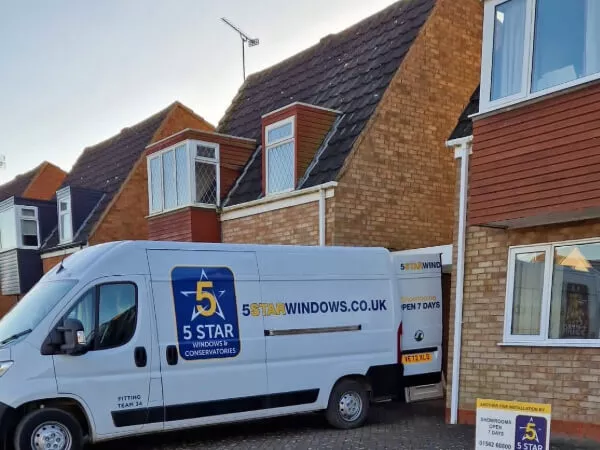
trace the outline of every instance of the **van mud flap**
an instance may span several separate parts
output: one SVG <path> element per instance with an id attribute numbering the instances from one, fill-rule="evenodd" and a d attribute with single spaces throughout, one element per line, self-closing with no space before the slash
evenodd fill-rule
<path id="1" fill-rule="evenodd" d="M 374 401 L 376 401 L 400 397 L 403 393 L 403 366 L 400 364 L 391 364 L 387 365 L 371 366 L 367 372 L 367 378 L 372 389 L 372 397 Z"/>

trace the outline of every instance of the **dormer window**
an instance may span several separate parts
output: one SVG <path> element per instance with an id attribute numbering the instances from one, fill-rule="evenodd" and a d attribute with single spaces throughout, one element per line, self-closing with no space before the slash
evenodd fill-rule
<path id="1" fill-rule="evenodd" d="M 39 238 L 38 211 L 36 207 L 18 207 L 19 215 L 18 219 L 19 227 L 19 233 L 21 241 L 21 248 L 38 248 L 40 239 Z"/>
<path id="2" fill-rule="evenodd" d="M 266 160 L 266 191 L 267 195 L 289 191 L 293 190 L 295 186 L 295 139 L 294 128 L 295 118 L 292 117 L 267 126 L 265 128 Z"/>
<path id="3" fill-rule="evenodd" d="M 71 196 L 69 188 L 66 188 L 57 192 L 58 223 L 59 235 L 59 240 L 60 244 L 70 243 L 73 238 L 73 234 L 72 207 Z"/>
<path id="4" fill-rule="evenodd" d="M 219 179 L 219 144 L 188 140 L 148 156 L 149 196 L 150 213 L 153 214 L 176 209 L 185 206 L 197 205 L 214 207 L 219 205 L 220 196 Z"/>

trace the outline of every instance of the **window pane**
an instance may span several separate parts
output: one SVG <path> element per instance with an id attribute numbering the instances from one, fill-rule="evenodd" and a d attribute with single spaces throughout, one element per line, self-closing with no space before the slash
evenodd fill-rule
<path id="1" fill-rule="evenodd" d="M 150 187 L 151 207 L 152 212 L 154 212 L 162 210 L 162 206 L 161 179 L 161 159 L 158 157 L 150 160 L 150 169 L 151 183 Z"/>
<path id="2" fill-rule="evenodd" d="M 532 81 L 532 91 L 535 92 L 565 83 L 600 71 L 600 3 L 596 0 L 571 0 L 567 2 L 560 0 L 537 0 Z"/>
<path id="3" fill-rule="evenodd" d="M 35 210 L 29 209 L 21 209 L 21 215 L 24 217 L 35 217 Z"/>
<path id="4" fill-rule="evenodd" d="M 495 11 L 492 64 L 491 97 L 492 101 L 519 93 L 522 87 L 523 62 L 525 43 L 526 0 L 511 0 L 497 6 Z"/>
<path id="5" fill-rule="evenodd" d="M 60 205 L 60 211 L 63 212 L 68 210 L 69 206 L 68 207 L 68 202 L 62 202 L 61 200 Z"/>
<path id="6" fill-rule="evenodd" d="M 511 335 L 538 335 L 540 332 L 540 323 L 544 277 L 545 255 L 544 251 L 534 253 L 524 253 L 516 255 L 515 265 L 513 299 L 512 324 Z"/>
<path id="7" fill-rule="evenodd" d="M 118 284 L 109 284 L 100 286 L 99 309 L 99 317 L 98 340 L 97 350 L 115 347 L 126 344 L 133 336 L 135 331 L 137 318 L 136 303 L 136 290 L 134 285 L 130 283 L 122 283 Z"/>
<path id="8" fill-rule="evenodd" d="M 87 344 L 90 348 L 93 344 L 94 334 L 95 312 L 94 291 L 93 288 L 81 297 L 67 315 L 67 318 L 79 320 L 83 326 Z"/>
<path id="9" fill-rule="evenodd" d="M 217 192 L 216 169 L 216 165 L 212 164 L 195 161 L 196 200 L 196 203 L 201 203 L 215 205 L 217 202 Z"/>
<path id="10" fill-rule="evenodd" d="M 60 241 L 68 241 L 72 239 L 72 222 L 70 213 L 64 213 L 60 215 L 59 229 L 60 227 Z"/>
<path id="11" fill-rule="evenodd" d="M 196 155 L 197 157 L 201 157 L 215 159 L 216 157 L 216 150 L 214 147 L 206 146 L 201 144 L 197 144 L 196 147 Z"/>
<path id="12" fill-rule="evenodd" d="M 293 141 L 267 149 L 268 158 L 267 162 L 268 166 L 268 193 L 275 193 L 294 188 L 294 146 Z"/>
<path id="13" fill-rule="evenodd" d="M 273 128 L 268 131 L 267 138 L 267 143 L 269 143 L 289 138 L 293 136 L 292 122 L 288 122 L 280 126 Z"/>
<path id="14" fill-rule="evenodd" d="M 598 297 L 600 286 L 600 244 L 581 244 L 569 246 L 556 247 L 554 257 L 552 291 L 550 311 L 549 337 L 555 339 L 598 339 L 600 330 L 600 301 Z"/>
<path id="15" fill-rule="evenodd" d="M 163 167 L 164 209 L 169 209 L 177 206 L 177 191 L 175 175 L 175 151 L 170 151 L 163 154 L 162 158 Z"/>
<path id="16" fill-rule="evenodd" d="M 38 247 L 37 225 L 37 221 L 28 219 L 22 219 L 21 222 L 22 245 L 27 246 L 33 246 Z"/>
<path id="17" fill-rule="evenodd" d="M 185 146 L 181 146 L 176 149 L 176 160 L 177 182 L 177 203 L 179 206 L 191 203 L 190 181 L 189 178 L 189 161 L 187 157 L 187 151 Z"/>

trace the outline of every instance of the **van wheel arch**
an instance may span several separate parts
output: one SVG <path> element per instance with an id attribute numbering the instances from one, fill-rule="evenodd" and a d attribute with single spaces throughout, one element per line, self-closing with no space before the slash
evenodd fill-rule
<path id="1" fill-rule="evenodd" d="M 40 409 L 49 408 L 60 409 L 73 415 L 77 420 L 83 432 L 84 439 L 91 439 L 91 426 L 89 417 L 88 417 L 84 408 L 77 400 L 65 397 L 66 398 L 52 398 L 32 401 L 24 404 L 17 408 L 16 409 L 13 418 L 14 427 L 11 427 L 13 433 L 17 424 L 28 414 L 33 411 Z"/>
<path id="2" fill-rule="evenodd" d="M 346 380 L 350 380 L 358 382 L 363 385 L 363 386 L 369 394 L 370 398 L 373 391 L 371 383 L 368 377 L 364 375 L 360 374 L 352 374 L 350 375 L 346 375 L 338 379 L 332 386 L 330 391 L 330 395 L 336 387 L 342 382 Z"/>

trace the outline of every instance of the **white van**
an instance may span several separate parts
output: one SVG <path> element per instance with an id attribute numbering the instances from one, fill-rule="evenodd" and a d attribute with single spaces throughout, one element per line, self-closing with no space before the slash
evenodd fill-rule
<path id="1" fill-rule="evenodd" d="M 364 424 L 371 400 L 396 396 L 405 386 L 439 381 L 441 366 L 441 266 L 439 255 L 419 256 L 419 261 L 393 257 L 384 249 L 168 243 L 164 242 L 117 242 L 90 247 L 74 254 L 52 269 L 0 322 L 0 419 L 6 442 L 14 442 L 16 450 L 80 450 L 85 440 L 93 442 L 140 434 L 304 412 L 324 410 L 328 420 L 334 427 L 349 428 Z"/>

